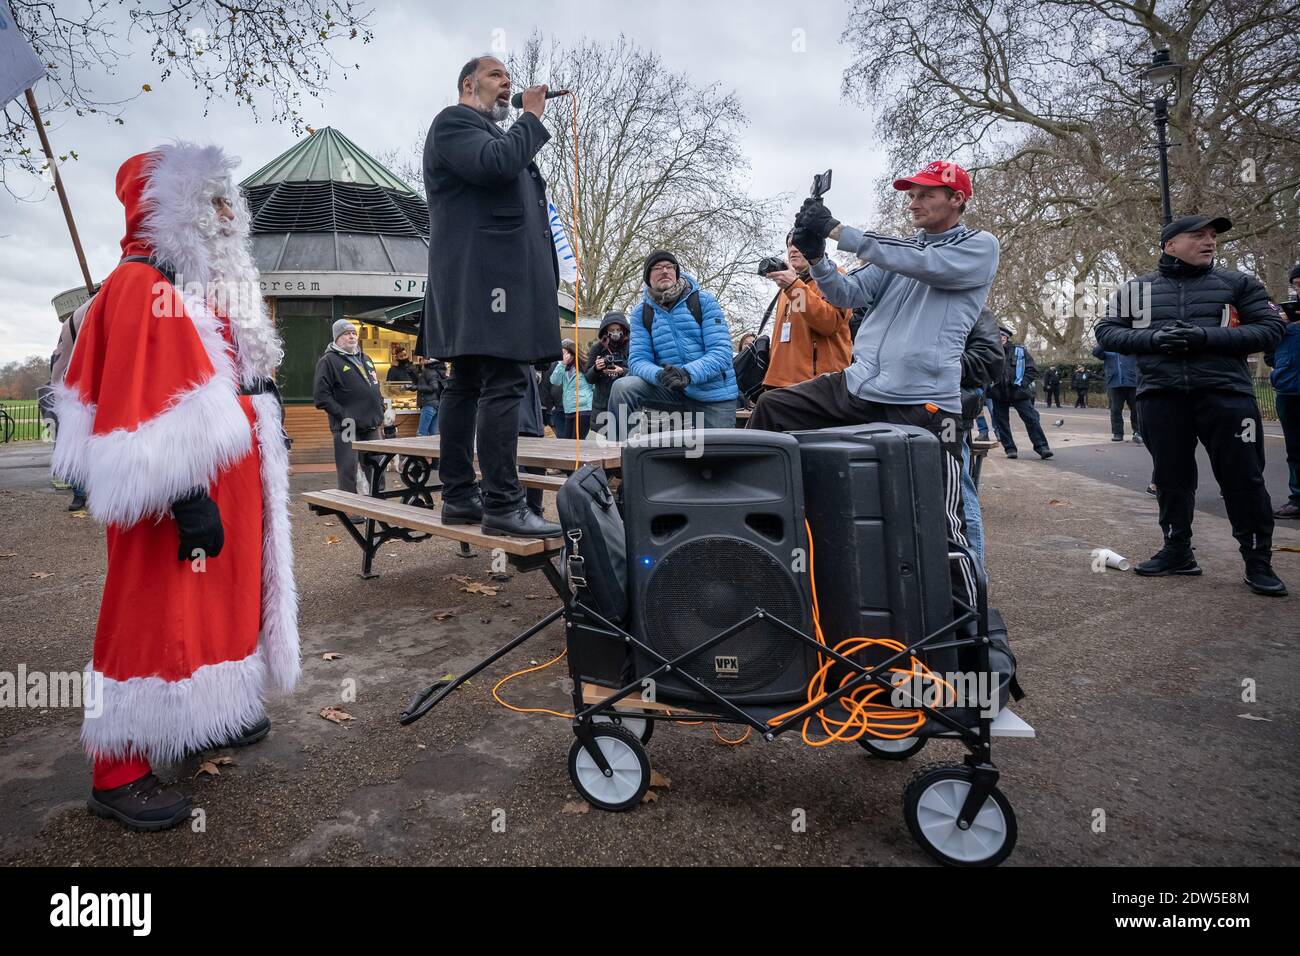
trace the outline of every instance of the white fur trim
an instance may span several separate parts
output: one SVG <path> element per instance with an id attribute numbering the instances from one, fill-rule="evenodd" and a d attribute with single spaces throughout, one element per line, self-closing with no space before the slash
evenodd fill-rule
<path id="1" fill-rule="evenodd" d="M 263 494 L 262 611 L 262 627 L 259 644 L 267 663 L 270 686 L 285 692 L 294 689 L 300 674 L 300 653 L 297 623 L 298 601 L 294 572 L 292 537 L 289 512 L 288 454 L 285 444 L 279 403 L 274 395 L 265 393 L 252 397 L 256 418 L 256 434 L 261 456 L 261 471 Z"/>
<path id="2" fill-rule="evenodd" d="M 97 716 L 87 707 L 81 730 L 82 745 L 91 756 L 121 757 L 129 753 L 141 754 L 151 762 L 174 763 L 184 758 L 187 753 L 222 743 L 264 715 L 263 692 L 267 678 L 267 667 L 261 649 L 243 659 L 199 667 L 190 678 L 170 682 L 159 677 L 137 677 L 118 681 L 93 671 L 93 664 L 87 667 L 87 678 L 99 689 L 100 697 L 96 702 Z"/>
<path id="3" fill-rule="evenodd" d="M 93 434 L 95 406 L 83 403 L 75 390 L 62 384 L 55 389 L 56 414 L 61 425 L 51 466 L 55 475 L 87 492 L 89 513 L 99 522 L 128 527 L 145 518 L 166 515 L 172 502 L 196 487 L 208 487 L 220 470 L 246 456 L 251 446 L 251 432 L 231 379 L 215 375 L 206 382 L 175 397 L 164 412 L 133 430 L 117 429 L 106 434 Z"/>

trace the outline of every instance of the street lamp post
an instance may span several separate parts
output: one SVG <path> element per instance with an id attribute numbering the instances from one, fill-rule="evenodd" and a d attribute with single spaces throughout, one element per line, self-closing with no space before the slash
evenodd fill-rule
<path id="1" fill-rule="evenodd" d="M 1157 138 L 1157 147 L 1159 155 L 1159 170 L 1162 200 L 1163 224 L 1167 225 L 1173 220 L 1169 178 L 1167 129 L 1168 125 L 1168 98 L 1163 93 L 1152 102 Z M 1151 66 L 1142 72 L 1142 78 L 1158 84 L 1164 84 L 1171 80 L 1176 82 L 1182 68 L 1182 64 L 1172 62 L 1168 48 L 1154 51 Z"/>

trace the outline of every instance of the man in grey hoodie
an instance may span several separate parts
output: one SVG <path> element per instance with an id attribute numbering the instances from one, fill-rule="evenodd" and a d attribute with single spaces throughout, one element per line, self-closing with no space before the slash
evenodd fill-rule
<path id="1" fill-rule="evenodd" d="M 961 360 L 967 338 L 985 302 L 998 266 L 1000 244 L 991 234 L 960 225 L 960 217 L 972 195 L 969 175 L 959 165 L 931 161 L 912 177 L 895 180 L 894 188 L 908 193 L 908 212 L 918 234 L 909 239 L 880 235 L 840 224 L 819 199 L 807 199 L 796 218 L 792 242 L 811 263 L 811 273 L 827 301 L 841 308 L 869 307 L 855 338 L 852 364 L 842 372 L 822 376 L 792 387 L 766 392 L 759 399 L 749 427 L 785 431 L 874 422 L 914 425 L 932 430 L 943 446 L 943 480 L 949 539 L 968 547 L 961 489 Z M 828 237 L 868 264 L 855 273 L 840 273 L 824 251 Z M 953 564 L 953 594 L 974 605 L 974 577 L 964 561 Z"/>

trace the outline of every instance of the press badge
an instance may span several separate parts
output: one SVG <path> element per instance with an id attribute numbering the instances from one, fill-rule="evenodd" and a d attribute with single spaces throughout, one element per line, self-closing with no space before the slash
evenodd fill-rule
<path id="1" fill-rule="evenodd" d="M 782 327 L 779 341 L 783 343 L 789 342 L 791 334 L 791 323 L 787 322 L 782 323 Z"/>

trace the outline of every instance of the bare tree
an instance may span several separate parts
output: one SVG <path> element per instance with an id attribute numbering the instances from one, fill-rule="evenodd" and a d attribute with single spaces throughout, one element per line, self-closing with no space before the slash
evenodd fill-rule
<path id="1" fill-rule="evenodd" d="M 715 85 L 696 87 L 685 74 L 669 72 L 657 55 L 623 38 L 607 46 L 587 40 L 571 47 L 544 43 L 536 33 L 509 64 L 517 89 L 543 80 L 576 93 L 576 164 L 573 100 L 552 100 L 543 116 L 553 138 L 538 156 L 552 199 L 569 232 L 573 232 L 574 180 L 578 183 L 577 249 L 580 263 L 580 306 L 584 315 L 634 307 L 643 289 L 642 266 L 645 256 L 656 247 L 672 250 L 705 288 L 719 298 L 735 333 L 756 325 L 770 291 L 751 278 L 760 257 L 780 248 L 781 225 L 776 218 L 782 197 L 755 199 L 747 191 L 748 164 L 738 137 L 746 120 L 736 95 Z"/>
<path id="2" fill-rule="evenodd" d="M 1002 265 L 990 301 L 1023 331 L 1034 330 L 1063 358 L 1080 355 L 1097 290 L 1153 265 L 1161 219 L 1150 102 L 1156 91 L 1138 78 L 1154 49 L 1169 48 L 1172 60 L 1185 65 L 1170 104 L 1170 162 L 1175 215 L 1198 211 L 1229 213 L 1237 225 L 1223 246 L 1221 261 L 1253 271 L 1267 284 L 1280 285 L 1296 255 L 1295 237 L 1300 230 L 1300 150 L 1292 127 L 1300 105 L 1300 3 L 1287 0 L 856 0 L 844 38 L 857 59 L 844 75 L 844 91 L 878 107 L 892 167 L 909 169 L 924 159 L 954 157 L 973 171 L 977 193 L 968 221 L 991 230 L 1003 241 Z M 1063 296 L 1070 308 L 1034 308 L 1034 303 L 1059 303 Z"/>
<path id="3" fill-rule="evenodd" d="M 103 116 L 108 122 L 125 123 L 122 115 L 128 103 L 151 90 L 150 84 L 123 100 L 101 100 L 95 91 L 128 55 L 125 47 L 141 34 L 149 43 L 149 57 L 159 68 L 159 83 L 175 75 L 186 78 L 204 95 L 205 107 L 216 96 L 233 98 L 258 118 L 257 94 L 270 95 L 270 120 L 288 123 L 296 133 L 305 126 L 299 109 L 302 93 L 319 98 L 336 67 L 346 76 L 348 68 L 333 55 L 336 40 L 358 40 L 368 44 L 373 35 L 367 24 L 371 12 L 352 0 L 108 0 L 84 0 L 76 5 L 40 0 L 10 0 L 16 25 L 48 67 L 46 81 L 37 92 L 43 119 L 50 125 L 66 114 Z M 32 119 L 25 107 L 16 101 L 5 107 L 0 128 L 0 180 L 12 192 L 13 173 L 39 174 L 45 165 Z M 65 144 L 67 155 L 76 158 L 75 144 Z"/>

